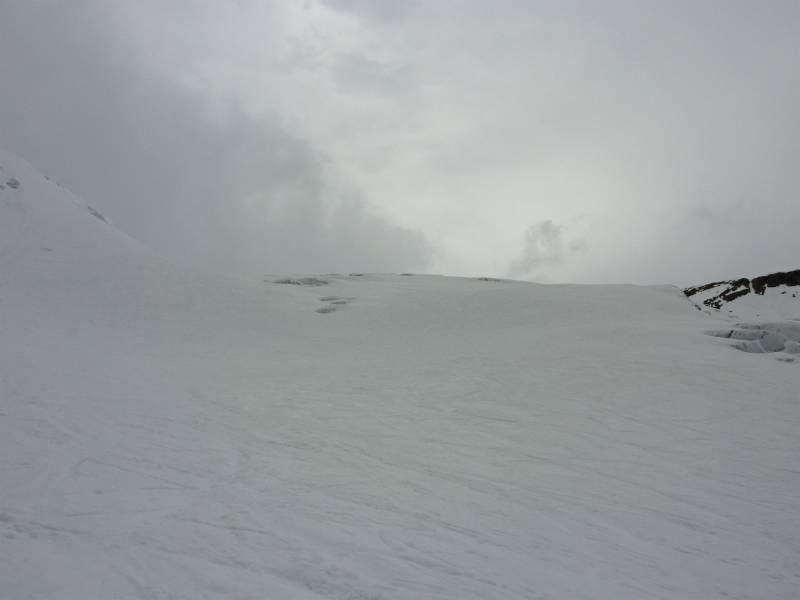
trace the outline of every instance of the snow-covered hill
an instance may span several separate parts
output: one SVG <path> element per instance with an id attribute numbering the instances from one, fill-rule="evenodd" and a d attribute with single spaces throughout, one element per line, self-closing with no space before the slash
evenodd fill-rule
<path id="1" fill-rule="evenodd" d="M 685 289 L 684 293 L 699 309 L 714 315 L 724 316 L 727 320 L 736 322 L 735 326 L 709 331 L 709 335 L 736 340 L 733 347 L 751 353 L 780 353 L 779 360 L 786 362 L 795 362 L 800 354 L 800 270 L 779 272 L 751 279 L 743 278 L 735 280 L 715 282 Z"/>
<path id="2" fill-rule="evenodd" d="M 0 190 L 0 598 L 238 599 L 793 598 L 800 589 L 800 398 L 800 367 L 786 351 L 757 356 L 705 333 L 731 326 L 726 319 L 696 311 L 677 287 L 562 286 L 427 276 L 353 274 L 277 277 L 255 282 L 228 280 L 174 269 L 89 212 L 87 206 L 13 156 L 0 152 L 4 190 Z"/>
<path id="3" fill-rule="evenodd" d="M 716 312 L 733 319 L 797 319 L 800 315 L 800 270 L 773 273 L 759 277 L 715 282 L 687 288 L 683 291 L 689 299 L 701 309 Z"/>

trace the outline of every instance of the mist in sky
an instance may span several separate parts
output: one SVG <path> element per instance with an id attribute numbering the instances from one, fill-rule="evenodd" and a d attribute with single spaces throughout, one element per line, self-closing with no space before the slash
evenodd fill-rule
<path id="1" fill-rule="evenodd" d="M 684 284 L 800 267 L 800 197 L 800 4 L 794 1 L 606 2 L 316 0 L 288 1 L 2 0 L 0 8 L 0 144 L 25 157 L 102 210 L 117 226 L 164 255 L 195 266 L 233 273 L 421 270 L 451 274 L 507 276 L 544 281 L 666 283 Z"/>

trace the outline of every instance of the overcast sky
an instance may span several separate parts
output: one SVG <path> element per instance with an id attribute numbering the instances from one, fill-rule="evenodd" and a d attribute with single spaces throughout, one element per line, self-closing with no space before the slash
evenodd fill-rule
<path id="1" fill-rule="evenodd" d="M 95 204 L 121 228 L 172 259 L 230 272 L 428 271 L 449 274 L 506 276 L 550 282 L 691 283 L 800 267 L 800 1 L 757 1 L 370 0 L 0 0 L 0 142 Z"/>

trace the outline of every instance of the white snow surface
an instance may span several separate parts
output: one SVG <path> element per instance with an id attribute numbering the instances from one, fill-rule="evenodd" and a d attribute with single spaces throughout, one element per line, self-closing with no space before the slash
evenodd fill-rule
<path id="1" fill-rule="evenodd" d="M 545 599 L 800 598 L 800 364 L 734 349 L 730 340 L 704 334 L 731 324 L 696 310 L 676 287 L 548 285 L 426 276 L 374 275 L 315 275 L 322 285 L 235 280 L 174 269 L 92 214 L 82 202 L 8 153 L 0 152 L 0 519 L 0 598 L 5 599 Z"/>

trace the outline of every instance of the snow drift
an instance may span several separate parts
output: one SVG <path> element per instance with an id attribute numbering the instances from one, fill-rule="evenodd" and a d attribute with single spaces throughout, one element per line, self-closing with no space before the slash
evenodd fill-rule
<path id="1" fill-rule="evenodd" d="M 732 329 L 726 319 L 695 310 L 678 287 L 548 286 L 516 282 L 404 275 L 314 275 L 323 285 L 287 285 L 276 275 L 257 282 L 230 280 L 171 268 L 95 215 L 82 202 L 8 153 L 0 152 L 0 553 L 0 598 L 280 598 L 295 599 L 724 598 L 790 598 L 800 589 L 799 367 L 787 352 L 756 354 L 736 351 L 731 339 L 706 336 L 705 331 Z"/>

